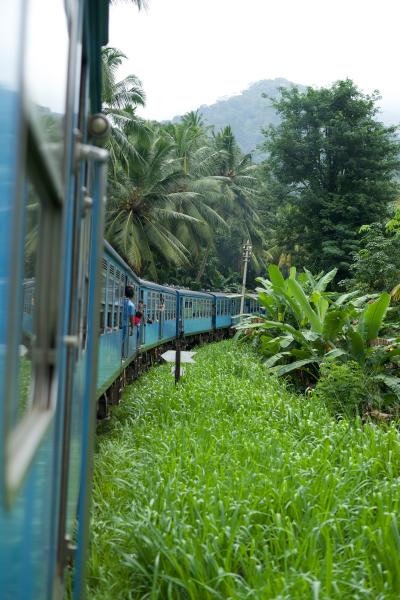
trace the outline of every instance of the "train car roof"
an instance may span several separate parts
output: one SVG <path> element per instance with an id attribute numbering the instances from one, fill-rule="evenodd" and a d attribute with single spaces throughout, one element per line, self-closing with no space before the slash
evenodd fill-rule
<path id="1" fill-rule="evenodd" d="M 209 298 L 213 296 L 211 292 L 205 292 L 186 289 L 181 289 L 177 288 L 176 291 L 180 294 L 184 296 L 193 296 L 204 297 Z"/>
<path id="2" fill-rule="evenodd" d="M 135 279 L 139 284 L 140 280 L 139 277 L 135 274 L 131 268 L 119 255 L 109 243 L 105 240 L 104 241 L 104 248 L 106 252 L 110 255 L 113 260 L 119 264 L 119 266 L 131 275 L 133 279 Z"/>
<path id="3" fill-rule="evenodd" d="M 161 291 L 166 291 L 166 293 L 170 293 L 175 294 L 177 293 L 177 290 L 171 286 L 159 284 L 143 279 L 139 278 L 140 285 L 148 288 L 155 289 Z"/>
<path id="4" fill-rule="evenodd" d="M 213 291 L 209 293 L 213 294 L 212 295 L 218 298 L 226 298 L 230 299 L 232 295 L 228 294 L 230 293 L 219 292 L 215 292 Z"/>

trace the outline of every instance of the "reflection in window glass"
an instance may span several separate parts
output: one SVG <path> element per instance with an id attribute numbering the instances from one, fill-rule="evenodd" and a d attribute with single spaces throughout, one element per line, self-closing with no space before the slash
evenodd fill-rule
<path id="1" fill-rule="evenodd" d="M 30 48 L 25 57 L 25 64 L 24 81 L 28 97 L 33 105 L 34 119 L 44 143 L 44 149 L 50 161 L 60 170 L 63 151 L 63 133 L 67 83 L 68 45 L 68 31 L 64 0 L 30 0 L 28 3 L 26 47 Z"/>
<path id="2" fill-rule="evenodd" d="M 19 398 L 13 420 L 14 424 L 24 416 L 31 406 L 33 401 L 33 374 L 32 363 L 36 338 L 36 295 L 37 291 L 36 284 L 39 229 L 40 215 L 40 201 L 32 185 L 28 184 L 25 197 L 26 201 L 25 214 L 25 242 L 23 272 L 21 280 L 22 310 L 22 320 L 21 337 L 19 347 Z"/>

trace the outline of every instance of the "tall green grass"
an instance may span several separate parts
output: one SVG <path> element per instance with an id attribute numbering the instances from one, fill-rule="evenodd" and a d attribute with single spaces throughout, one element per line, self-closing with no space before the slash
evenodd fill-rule
<path id="1" fill-rule="evenodd" d="M 201 348 L 178 387 L 174 386 L 169 366 L 155 368 L 126 391 L 123 404 L 115 412 L 108 435 L 100 435 L 96 464 L 88 597 L 94 600 L 145 599 L 313 599 L 383 599 L 400 597 L 400 544 L 399 521 L 400 481 L 400 442 L 395 426 L 385 428 L 332 419 L 323 406 L 308 398 L 294 395 L 279 381 L 269 375 L 250 349 L 230 341 Z"/>

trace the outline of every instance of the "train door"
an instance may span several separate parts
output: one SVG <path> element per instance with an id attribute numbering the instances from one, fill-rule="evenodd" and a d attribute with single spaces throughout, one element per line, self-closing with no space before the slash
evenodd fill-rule
<path id="1" fill-rule="evenodd" d="M 216 328 L 216 307 L 217 299 L 214 295 L 212 298 L 212 329 L 215 330 Z"/>
<path id="2" fill-rule="evenodd" d="M 145 296 L 144 289 L 141 288 L 139 292 L 139 297 L 143 307 L 142 311 L 143 313 L 140 324 L 139 325 L 139 342 L 141 346 L 145 345 L 146 341 L 146 327 L 145 327 L 147 319 L 147 309 L 146 302 L 147 298 Z"/>
<path id="3" fill-rule="evenodd" d="M 179 298 L 179 310 L 178 331 L 178 337 L 180 337 L 184 335 L 185 327 L 185 298 L 181 296 Z"/>
<path id="4" fill-rule="evenodd" d="M 158 310 L 159 314 L 159 340 L 163 339 L 164 331 L 165 307 L 165 301 L 164 297 L 161 293 L 159 299 L 159 306 Z"/>

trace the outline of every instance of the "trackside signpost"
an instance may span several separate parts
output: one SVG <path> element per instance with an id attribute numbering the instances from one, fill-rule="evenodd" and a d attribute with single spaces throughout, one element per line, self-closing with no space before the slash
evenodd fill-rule
<path id="1" fill-rule="evenodd" d="M 170 350 L 161 355 L 161 358 L 167 362 L 175 363 L 175 365 L 171 371 L 175 376 L 175 382 L 177 383 L 182 375 L 184 375 L 184 369 L 181 368 L 181 363 L 190 363 L 194 364 L 195 362 L 192 357 L 197 353 L 194 352 L 182 351 L 178 348 L 177 350 Z"/>

